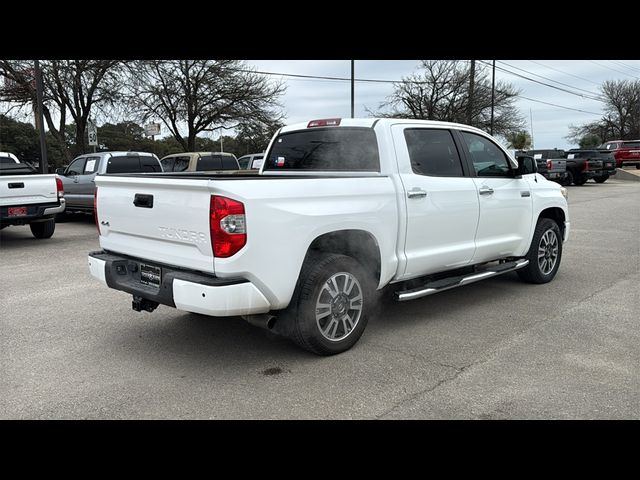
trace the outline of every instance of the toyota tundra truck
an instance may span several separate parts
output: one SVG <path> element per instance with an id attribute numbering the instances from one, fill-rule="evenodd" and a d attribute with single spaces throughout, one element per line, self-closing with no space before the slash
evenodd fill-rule
<path id="1" fill-rule="evenodd" d="M 108 287 L 131 294 L 135 311 L 153 311 L 159 304 L 210 316 L 241 316 L 251 323 L 286 336 L 305 349 L 320 355 L 336 354 L 352 347 L 359 340 L 382 292 L 400 301 L 412 300 L 514 271 L 525 281 L 539 284 L 551 281 L 557 274 L 570 229 L 566 189 L 537 173 L 533 157 L 512 158 L 489 134 L 467 125 L 432 121 L 364 118 L 315 120 L 281 128 L 271 140 L 258 175 L 198 172 L 96 175 L 96 215 L 101 250 L 88 254 L 89 272 Z"/>
<path id="2" fill-rule="evenodd" d="M 10 226 L 28 225 L 34 237 L 38 239 L 50 238 L 55 230 L 55 215 L 65 210 L 64 188 L 61 180 L 56 174 L 40 174 L 32 167 L 27 164 L 19 162 L 18 158 L 9 153 L 0 152 L 0 230 Z"/>

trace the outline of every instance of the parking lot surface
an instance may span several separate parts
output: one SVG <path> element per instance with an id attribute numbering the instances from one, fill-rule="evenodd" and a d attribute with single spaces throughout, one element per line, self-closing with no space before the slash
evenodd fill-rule
<path id="1" fill-rule="evenodd" d="M 572 229 L 556 280 L 543 286 L 522 283 L 514 273 L 410 302 L 380 306 L 360 341 L 350 351 L 333 357 L 317 357 L 238 318 L 210 318 L 161 306 L 153 314 L 133 312 L 130 295 L 107 288 L 88 274 L 86 253 L 99 248 L 93 217 L 87 216 L 59 224 L 50 240 L 35 240 L 27 227 L 10 227 L 0 232 L 0 419 L 110 419 L 135 418 L 222 419 L 302 418 L 335 419 L 389 419 L 640 418 L 640 183 L 611 180 L 568 189 Z"/>

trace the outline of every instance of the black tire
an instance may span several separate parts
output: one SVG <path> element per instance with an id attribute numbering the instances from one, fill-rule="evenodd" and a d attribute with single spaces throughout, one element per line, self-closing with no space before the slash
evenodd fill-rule
<path id="1" fill-rule="evenodd" d="M 635 166 L 636 169 L 640 169 L 640 163 L 636 163 Z"/>
<path id="2" fill-rule="evenodd" d="M 360 338 L 367 324 L 368 309 L 372 304 L 374 289 L 371 275 L 367 273 L 360 263 L 348 256 L 337 254 L 313 254 L 308 257 L 303 266 L 292 302 L 283 316 L 291 325 L 286 329 L 291 340 L 303 349 L 318 355 L 334 355 L 350 349 Z M 326 296 L 326 287 L 333 276 L 345 272 L 357 280 L 357 284 L 353 285 L 351 291 L 355 294 L 358 287 L 362 296 L 360 313 L 354 326 L 349 331 L 345 320 L 334 318 L 333 307 L 327 309 L 330 313 L 320 321 L 316 319 L 316 303 Z M 326 327 L 329 331 L 333 322 L 337 325 L 333 329 L 336 336 L 340 330 L 345 338 L 332 340 L 324 336 L 321 330 L 321 326 Z M 345 316 L 355 315 L 348 307 Z M 347 281 L 345 277 L 343 289 Z"/>
<path id="3" fill-rule="evenodd" d="M 519 277 L 523 280 L 530 283 L 541 284 L 550 282 L 555 276 L 558 270 L 562 256 L 562 237 L 560 228 L 554 220 L 547 218 L 540 218 L 537 223 L 528 254 L 525 258 L 530 261 L 526 267 L 517 270 Z M 541 248 L 543 235 L 551 229 L 556 236 L 557 242 L 557 255 L 555 263 L 552 269 L 545 273 L 541 268 L 538 256 L 539 250 Z"/>
<path id="4" fill-rule="evenodd" d="M 573 184 L 574 178 L 573 174 L 571 171 L 567 171 L 566 174 L 566 176 L 564 180 L 564 185 L 569 186 Z"/>
<path id="5" fill-rule="evenodd" d="M 604 176 L 594 177 L 594 181 L 597 183 L 601 184 L 605 182 L 609 177 L 609 175 L 602 175 Z"/>
<path id="6" fill-rule="evenodd" d="M 573 181 L 574 185 L 578 186 L 582 186 L 583 185 L 588 181 L 588 177 L 585 175 L 576 175 L 576 176 Z"/>
<path id="7" fill-rule="evenodd" d="M 46 221 L 40 222 L 31 223 L 30 226 L 31 231 L 35 238 L 40 239 L 45 239 L 50 238 L 53 234 L 55 230 L 55 219 L 51 219 Z"/>

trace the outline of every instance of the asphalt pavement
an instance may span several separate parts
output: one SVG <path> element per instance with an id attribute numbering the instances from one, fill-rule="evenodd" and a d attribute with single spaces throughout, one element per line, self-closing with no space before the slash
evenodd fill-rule
<path id="1" fill-rule="evenodd" d="M 601 185 L 590 182 L 581 187 L 569 187 L 572 229 L 556 279 L 547 285 L 523 284 L 514 273 L 406 303 L 380 306 L 359 342 L 352 350 L 333 357 L 318 357 L 297 348 L 292 343 L 250 325 L 239 318 L 210 318 L 161 306 L 152 314 L 132 311 L 130 295 L 107 288 L 88 274 L 86 253 L 99 248 L 93 217 L 86 216 L 58 225 L 51 240 L 35 240 L 27 227 L 10 227 L 0 231 L 0 419 L 296 419 L 542 419 L 640 419 L 640 183 L 612 179 Z"/>

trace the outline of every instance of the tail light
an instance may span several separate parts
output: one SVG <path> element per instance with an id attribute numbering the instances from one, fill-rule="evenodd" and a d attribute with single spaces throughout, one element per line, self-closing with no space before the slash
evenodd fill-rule
<path id="1" fill-rule="evenodd" d="M 588 172 L 589 170 L 589 160 L 585 160 L 584 165 L 584 172 Z"/>
<path id="2" fill-rule="evenodd" d="M 226 197 L 213 195 L 211 198 L 210 205 L 210 230 L 212 246 L 214 257 L 223 258 L 231 257 L 244 247 L 247 239 L 244 204 L 240 202 Z"/>
<path id="3" fill-rule="evenodd" d="M 98 189 L 96 186 L 94 193 L 94 202 L 93 206 L 94 212 L 94 216 L 95 222 L 99 235 L 101 235 L 100 224 L 99 224 L 97 208 L 98 204 L 97 203 Z"/>
<path id="4" fill-rule="evenodd" d="M 342 119 L 338 118 L 331 118 L 329 119 L 325 119 L 313 120 L 308 123 L 307 128 L 319 127 L 330 126 L 339 126 Z"/>
<path id="5" fill-rule="evenodd" d="M 550 170 L 552 169 L 552 163 L 550 159 L 547 159 L 546 162 L 547 169 Z"/>
<path id="6" fill-rule="evenodd" d="M 56 176 L 55 181 L 56 179 L 57 198 L 59 199 L 64 197 L 64 188 L 62 180 L 58 177 Z"/>

